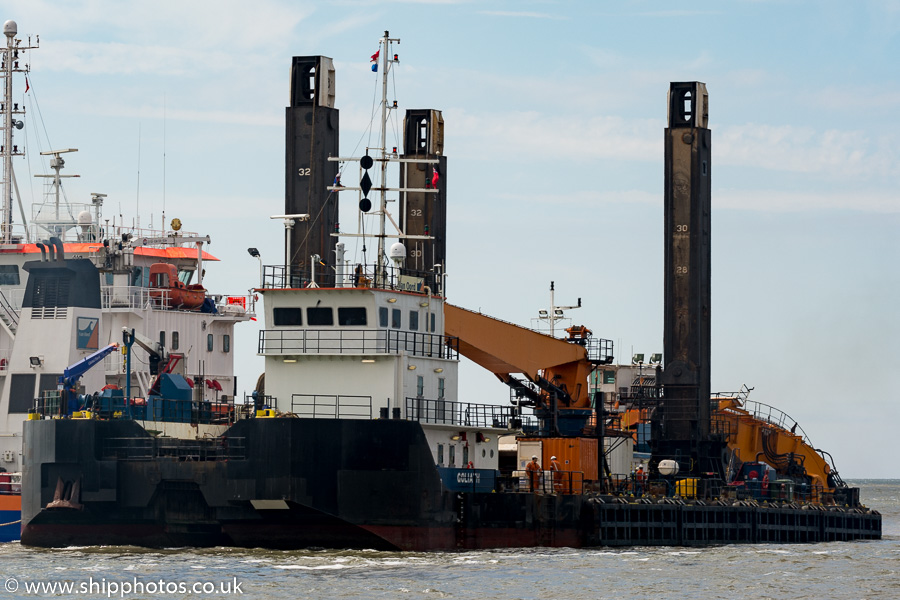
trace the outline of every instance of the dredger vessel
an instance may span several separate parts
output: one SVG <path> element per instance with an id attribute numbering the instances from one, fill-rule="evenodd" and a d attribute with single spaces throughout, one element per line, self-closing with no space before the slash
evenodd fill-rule
<path id="1" fill-rule="evenodd" d="M 339 155 L 334 66 L 327 56 L 293 58 L 286 138 L 286 182 L 284 263 L 264 268 L 257 292 L 263 299 L 265 320 L 256 351 L 265 357 L 265 373 L 253 393 L 225 410 L 189 396 L 176 374 L 164 373 L 148 398 L 110 398 L 92 414 L 37 413 L 26 423 L 22 542 L 34 546 L 91 545 L 305 547 L 434 550 L 528 546 L 679 545 L 879 539 L 881 514 L 860 504 L 858 490 L 841 481 L 827 453 L 815 449 L 797 423 L 779 411 L 748 400 L 747 394 L 713 395 L 710 389 L 710 234 L 712 153 L 706 86 L 698 82 L 671 83 L 665 137 L 665 326 L 663 355 L 617 366 L 612 345 L 582 326 L 569 327 L 563 340 L 446 303 L 447 174 L 442 114 L 434 109 L 405 111 L 402 153 L 387 145 L 383 127 L 380 145 L 355 158 Z M 460 354 L 485 367 L 510 387 L 510 402 L 504 406 L 468 403 L 458 397 L 457 372 Z M 360 212 L 378 223 L 377 234 L 359 233 L 378 245 L 374 264 L 349 259 L 338 222 L 337 199 L 358 201 Z M 372 65 L 383 76 L 382 125 L 388 121 L 387 74 L 399 62 L 386 31 Z M 22 320 L 36 310 L 34 294 L 26 294 Z M 90 304 L 99 290 L 78 279 Z M 395 215 L 389 211 L 389 193 L 399 201 Z"/>

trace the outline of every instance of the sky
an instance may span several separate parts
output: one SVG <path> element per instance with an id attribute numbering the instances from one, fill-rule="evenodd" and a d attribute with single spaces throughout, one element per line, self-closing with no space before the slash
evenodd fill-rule
<path id="1" fill-rule="evenodd" d="M 325 55 L 335 60 L 342 155 L 358 154 L 365 143 L 378 81 L 368 62 L 385 30 L 401 40 L 391 90 L 400 108 L 431 108 L 443 111 L 448 162 L 448 301 L 526 326 L 549 304 L 549 282 L 554 281 L 557 304 L 584 304 L 568 316 L 615 343 L 618 361 L 662 351 L 663 293 L 663 138 L 669 82 L 702 81 L 708 86 L 712 137 L 712 389 L 724 392 L 752 386 L 751 399 L 775 406 L 797 420 L 815 446 L 830 451 L 843 478 L 900 477 L 900 438 L 894 429 L 900 421 L 900 343 L 900 80 L 900 0 L 570 1 L 334 0 L 187 1 L 31 0 L 4 8 L 0 20 L 16 19 L 20 37 L 40 35 L 40 49 L 31 53 L 24 137 L 30 156 L 14 165 L 26 200 L 42 191 L 31 175 L 43 171 L 36 150 L 78 147 L 67 159 L 67 172 L 82 175 L 65 183 L 70 201 L 88 201 L 92 191 L 108 194 L 105 216 L 139 214 L 143 226 L 178 217 L 188 230 L 209 233 L 219 264 L 207 266 L 207 283 L 212 293 L 244 293 L 258 281 L 258 263 L 245 250 L 257 246 L 266 264 L 277 264 L 282 256 L 283 227 L 268 218 L 284 211 L 284 117 L 292 56 Z M 471 363 L 461 367 L 460 401 L 506 404 L 508 389 Z M 241 388 L 249 391 L 264 365 L 255 353 L 259 324 L 248 324 L 235 335 L 236 368 Z M 341 210 L 342 223 L 356 221 L 353 199 Z"/>

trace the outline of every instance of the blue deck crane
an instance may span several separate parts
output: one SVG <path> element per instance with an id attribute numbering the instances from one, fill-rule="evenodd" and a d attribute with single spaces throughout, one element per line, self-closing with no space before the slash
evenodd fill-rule
<path id="1" fill-rule="evenodd" d="M 60 410 L 61 416 L 65 416 L 69 415 L 78 407 L 73 404 L 77 401 L 74 391 L 74 386 L 82 376 L 110 353 L 118 348 L 118 344 L 113 343 L 80 360 L 66 368 L 58 380 L 58 388 L 61 394 Z"/>

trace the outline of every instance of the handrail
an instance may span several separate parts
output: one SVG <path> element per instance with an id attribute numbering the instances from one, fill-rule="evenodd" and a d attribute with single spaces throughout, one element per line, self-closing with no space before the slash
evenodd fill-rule
<path id="1" fill-rule="evenodd" d="M 502 429 L 509 429 L 510 420 L 519 417 L 516 408 L 496 405 L 465 403 L 443 399 L 430 399 L 419 397 L 406 397 L 406 420 L 429 424 L 441 424 L 474 427 Z"/>
<path id="2" fill-rule="evenodd" d="M 808 436 L 797 421 L 779 409 L 769 405 L 760 402 L 749 400 L 745 400 L 743 404 L 739 409 L 745 411 L 755 418 L 795 434 L 798 432 L 805 443 L 812 446 Z"/>
<path id="3" fill-rule="evenodd" d="M 164 289 L 136 286 L 123 286 L 101 285 L 101 305 L 103 309 L 117 308 L 134 309 L 143 309 L 150 308 L 169 311 L 179 310 L 168 308 L 169 291 Z M 220 313 L 231 314 L 235 312 L 243 312 L 249 317 L 255 316 L 255 295 L 243 293 L 241 294 L 218 294 L 206 297 L 221 298 L 216 304 L 216 308 Z M 188 312 L 197 312 L 195 309 Z"/>
<path id="4" fill-rule="evenodd" d="M 432 271 L 418 271 L 390 266 L 381 266 L 374 264 L 358 264 L 354 266 L 337 265 L 333 271 L 324 269 L 316 270 L 314 279 L 312 269 L 300 269 L 292 265 L 288 270 L 284 265 L 264 265 L 263 270 L 263 288 L 270 289 L 335 288 L 367 288 L 404 291 L 425 294 L 425 287 L 437 292 L 443 284 L 440 280 L 440 275 Z"/>
<path id="5" fill-rule="evenodd" d="M 388 329 L 355 329 L 334 327 L 327 329 L 264 329 L 259 332 L 258 354 L 398 354 L 404 351 L 415 356 L 425 356 L 443 358 L 454 360 L 458 358 L 458 339 L 436 334 Z"/>
<path id="6" fill-rule="evenodd" d="M 293 394 L 291 398 L 291 412 L 298 417 L 346 419 L 372 419 L 373 413 L 372 396 L 342 395 L 298 394 Z"/>
<path id="7" fill-rule="evenodd" d="M 16 328 L 18 325 L 18 314 L 3 292 L 0 290 L 0 309 L 6 316 L 12 328 Z"/>

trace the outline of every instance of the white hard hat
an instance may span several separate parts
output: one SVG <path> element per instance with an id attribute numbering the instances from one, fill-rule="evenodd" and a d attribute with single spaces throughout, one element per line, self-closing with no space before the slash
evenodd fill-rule
<path id="1" fill-rule="evenodd" d="M 555 456 L 553 456 L 552 455 L 551 460 L 555 460 L 558 458 Z"/>
<path id="2" fill-rule="evenodd" d="M 536 455 L 533 455 L 532 458 L 534 460 L 538 458 Z"/>

